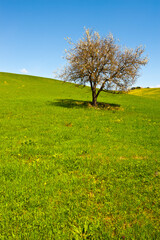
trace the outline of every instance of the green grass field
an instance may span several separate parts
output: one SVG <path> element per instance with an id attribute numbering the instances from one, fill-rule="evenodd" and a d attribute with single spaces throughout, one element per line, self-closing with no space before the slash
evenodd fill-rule
<path id="1" fill-rule="evenodd" d="M 160 88 L 150 88 L 152 89 L 148 88 L 144 89 L 143 88 L 141 89 L 136 89 L 132 91 L 131 91 L 128 93 L 136 96 L 140 96 L 149 98 L 158 99 L 156 100 L 160 99 Z"/>
<path id="2" fill-rule="evenodd" d="M 44 239 L 67 240 L 96 239 L 124 239 L 149 240 L 160 239 L 160 223 L 159 219 L 160 213 L 160 89 L 144 89 L 135 95 L 135 90 L 127 94 L 115 94 L 104 92 L 100 95 L 98 101 L 106 103 L 108 107 L 93 108 L 88 103 L 91 99 L 91 93 L 89 88 L 76 87 L 72 84 L 44 78 L 4 73 L 0 73 L 0 208 L 0 239 L 8 240 L 13 239 Z"/>

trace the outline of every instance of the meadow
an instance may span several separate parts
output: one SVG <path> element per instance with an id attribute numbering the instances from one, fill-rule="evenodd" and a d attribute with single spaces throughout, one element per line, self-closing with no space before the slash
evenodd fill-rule
<path id="1" fill-rule="evenodd" d="M 75 240 L 88 239 L 92 240 L 123 239 L 149 240 L 160 239 L 160 223 L 159 219 L 160 213 L 160 89 L 146 89 L 134 90 L 127 94 L 116 94 L 105 92 L 100 94 L 98 101 L 106 103 L 94 109 L 89 103 L 91 99 L 91 93 L 90 88 L 77 86 L 52 79 L 5 73 L 0 73 L 0 208 L 0 239 L 4 240 L 17 239 L 36 239 Z"/>

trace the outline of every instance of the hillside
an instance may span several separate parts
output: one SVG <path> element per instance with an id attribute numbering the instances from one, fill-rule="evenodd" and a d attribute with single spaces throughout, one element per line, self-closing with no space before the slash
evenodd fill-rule
<path id="1" fill-rule="evenodd" d="M 160 88 L 143 88 L 139 89 L 132 90 L 128 93 L 136 96 L 138 96 L 150 98 L 156 99 L 160 99 Z"/>
<path id="2" fill-rule="evenodd" d="M 135 90 L 129 94 L 115 94 L 104 92 L 100 95 L 98 101 L 106 104 L 107 108 L 94 108 L 90 106 L 91 92 L 88 87 L 83 88 L 70 83 L 64 83 L 53 79 L 6 73 L 0 73 L 0 180 L 1 184 L 0 193 L 0 211 L 1 224 L 0 239 L 84 239 L 146 239 L 160 239 L 159 207 L 160 195 L 160 152 L 159 148 L 160 138 L 160 101 L 158 89 L 147 89 L 143 89 L 141 93 Z"/>

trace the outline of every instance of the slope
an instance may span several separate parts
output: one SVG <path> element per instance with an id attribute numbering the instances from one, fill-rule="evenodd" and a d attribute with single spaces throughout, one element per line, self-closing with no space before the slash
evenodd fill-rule
<path id="1" fill-rule="evenodd" d="M 136 96 L 140 96 L 149 98 L 160 99 L 160 88 L 143 88 L 139 89 L 136 89 L 129 92 L 129 94 L 136 95 Z"/>
<path id="2" fill-rule="evenodd" d="M 0 193 L 1 203 L 0 210 L 1 226 L 0 239 L 125 239 L 160 239 L 159 208 L 160 193 L 159 189 L 160 171 L 160 153 L 159 149 L 160 135 L 160 99 L 147 98 L 128 94 L 114 94 L 102 92 L 98 100 L 107 104 L 107 108 L 93 108 L 88 103 L 91 99 L 91 93 L 89 88 L 84 88 L 51 79 L 5 73 L 0 73 L 0 180 L 1 184 Z"/>

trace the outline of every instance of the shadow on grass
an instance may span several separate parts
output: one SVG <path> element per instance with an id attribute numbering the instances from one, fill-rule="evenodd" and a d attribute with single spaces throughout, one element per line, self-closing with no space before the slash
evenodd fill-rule
<path id="1" fill-rule="evenodd" d="M 114 110 L 119 110 L 120 106 L 119 104 L 107 103 L 102 102 L 98 102 L 96 107 L 92 106 L 91 102 L 78 100 L 68 99 L 56 99 L 56 102 L 48 101 L 47 103 L 48 105 L 64 107 L 65 108 L 95 108 L 99 109 Z"/>

